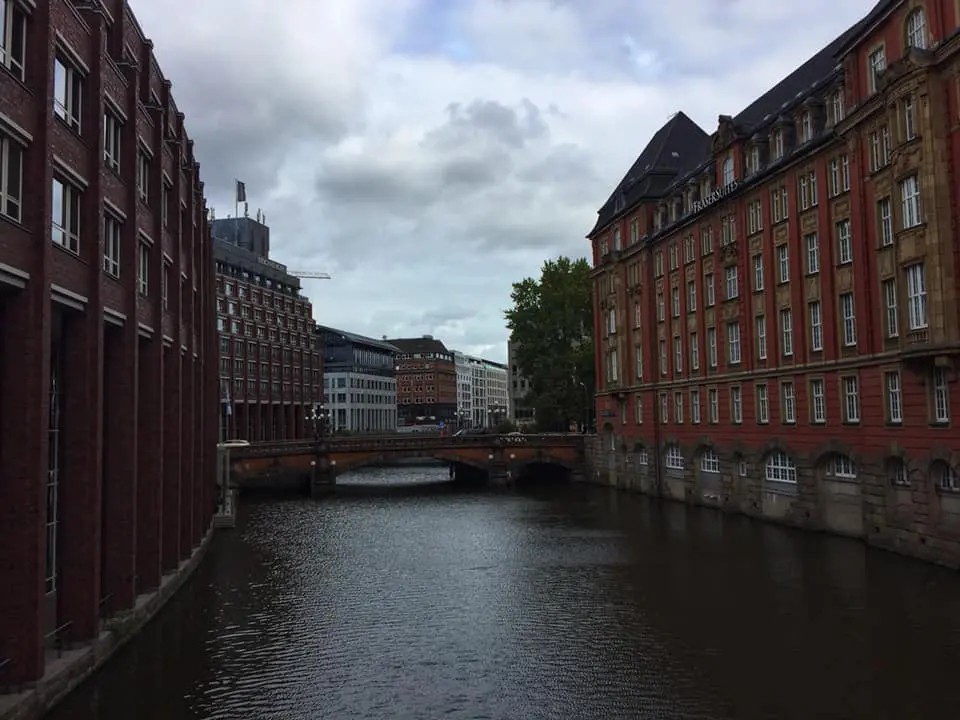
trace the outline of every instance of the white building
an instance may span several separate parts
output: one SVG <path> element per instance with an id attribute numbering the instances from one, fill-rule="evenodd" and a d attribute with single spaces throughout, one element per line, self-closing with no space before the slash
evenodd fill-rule
<path id="1" fill-rule="evenodd" d="M 330 423 L 334 431 L 365 433 L 395 432 L 397 428 L 397 403 L 396 360 L 399 350 L 386 342 L 319 325 L 317 329 L 318 344 L 324 358 L 323 368 L 324 403 L 330 414 Z"/>
<path id="2" fill-rule="evenodd" d="M 457 413 L 461 427 L 487 429 L 492 429 L 500 422 L 509 417 L 509 394 L 508 371 L 505 365 L 454 351 L 457 376 Z"/>

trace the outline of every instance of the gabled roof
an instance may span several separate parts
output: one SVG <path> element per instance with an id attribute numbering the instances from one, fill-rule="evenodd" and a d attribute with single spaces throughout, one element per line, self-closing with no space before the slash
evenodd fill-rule
<path id="1" fill-rule="evenodd" d="M 591 233 L 610 222 L 619 212 L 646 197 L 659 197 L 675 177 L 697 167 L 710 152 L 709 135 L 682 111 L 676 113 L 651 139 L 598 213 L 597 223 Z"/>
<path id="2" fill-rule="evenodd" d="M 446 348 L 444 344 L 440 341 L 428 336 L 429 337 L 389 339 L 386 342 L 396 347 L 401 353 L 408 354 L 424 353 L 447 354 L 452 355 L 451 351 Z"/>

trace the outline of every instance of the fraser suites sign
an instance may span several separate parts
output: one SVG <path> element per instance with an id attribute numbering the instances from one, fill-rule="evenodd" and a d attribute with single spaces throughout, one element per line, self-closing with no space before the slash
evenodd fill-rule
<path id="1" fill-rule="evenodd" d="M 691 214 L 697 214 L 706 209 L 733 192 L 737 189 L 739 184 L 737 180 L 733 180 L 732 182 L 724 186 L 718 188 L 704 198 L 694 202 L 691 210 Z"/>

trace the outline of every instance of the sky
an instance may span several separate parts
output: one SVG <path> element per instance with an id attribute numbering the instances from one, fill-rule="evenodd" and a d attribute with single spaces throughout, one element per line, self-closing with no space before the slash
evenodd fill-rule
<path id="1" fill-rule="evenodd" d="M 876 0 L 806 0 L 802 3 L 741 0 L 129 0 L 186 117 L 210 205 L 220 218 L 234 213 L 235 179 L 245 182 L 251 217 L 261 208 L 271 229 L 271 257 L 295 270 L 329 272 L 332 281 L 303 280 L 317 322 L 374 337 L 414 337 L 430 333 L 452 348 L 501 362 L 507 358 L 504 310 L 510 306 L 511 283 L 537 276 L 545 259 L 588 256 L 586 239 L 602 203 L 656 130 L 680 109 L 711 134 L 721 113 L 734 115 L 866 13 Z"/>

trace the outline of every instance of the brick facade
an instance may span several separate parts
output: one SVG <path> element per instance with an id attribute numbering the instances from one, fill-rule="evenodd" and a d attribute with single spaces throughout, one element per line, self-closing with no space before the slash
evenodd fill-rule
<path id="1" fill-rule="evenodd" d="M 735 117 L 720 116 L 717 132 L 707 135 L 681 113 L 659 132 L 601 210 L 593 232 L 595 325 L 600 443 L 594 454 L 594 475 L 649 491 L 868 538 L 873 542 L 960 565 L 960 437 L 953 422 L 960 410 L 960 319 L 958 315 L 957 170 L 960 159 L 960 15 L 955 0 L 880 2 L 863 20 Z"/>
<path id="2" fill-rule="evenodd" d="M 163 574 L 190 556 L 211 521 L 215 502 L 217 375 L 213 267 L 202 182 L 183 120 L 141 28 L 123 0 L 90 3 L 18 1 L 5 3 L 7 24 L 15 36 L 0 68 L 0 343 L 0 572 L 6 588 L 0 595 L 0 659 L 10 659 L 0 672 L 0 685 L 32 681 L 44 675 L 46 648 L 58 639 L 81 643 L 98 635 L 103 614 L 131 608 L 138 595 L 158 588 Z"/>
<path id="3" fill-rule="evenodd" d="M 457 423 L 457 384 L 456 367 L 453 353 L 442 342 L 428 335 L 420 338 L 387 339 L 386 342 L 398 348 L 396 375 L 398 425 L 436 425 L 442 422 L 449 427 Z"/>

